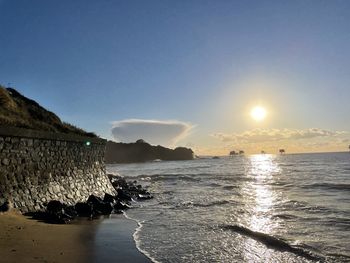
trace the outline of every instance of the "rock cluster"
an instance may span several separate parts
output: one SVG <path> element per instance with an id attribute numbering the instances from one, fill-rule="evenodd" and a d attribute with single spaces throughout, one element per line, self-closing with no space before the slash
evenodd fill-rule
<path id="1" fill-rule="evenodd" d="M 120 213 L 124 210 L 131 208 L 131 201 L 136 200 L 146 200 L 154 197 L 140 185 L 137 185 L 137 181 L 131 182 L 127 182 L 123 177 L 112 175 L 108 175 L 114 188 L 118 194 L 114 195 L 106 193 L 103 198 L 91 194 L 85 202 L 78 202 L 74 205 L 65 204 L 57 200 L 52 200 L 47 203 L 46 210 L 28 213 L 32 217 L 49 223 L 64 224 L 68 223 L 77 217 L 85 217 L 94 218 L 103 215 L 108 215 L 112 213 Z"/>
<path id="2" fill-rule="evenodd" d="M 127 182 L 124 178 L 110 174 L 108 174 L 108 178 L 109 178 L 112 184 L 112 185 L 116 190 L 119 198 L 130 201 L 133 199 L 141 200 L 145 200 L 153 198 L 151 194 L 144 189 L 141 185 L 137 185 L 137 181 L 129 182 Z"/>

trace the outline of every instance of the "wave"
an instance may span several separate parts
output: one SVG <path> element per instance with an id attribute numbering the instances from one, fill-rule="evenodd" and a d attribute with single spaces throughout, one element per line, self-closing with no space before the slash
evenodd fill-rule
<path id="1" fill-rule="evenodd" d="M 217 183 L 207 183 L 206 186 L 212 187 L 216 188 L 214 187 L 222 187 L 222 185 Z"/>
<path id="2" fill-rule="evenodd" d="M 230 203 L 229 201 L 225 200 L 218 200 L 220 201 L 215 201 L 208 203 L 202 204 L 198 203 L 194 203 L 193 206 L 198 207 L 208 207 L 215 206 L 224 205 Z"/>
<path id="3" fill-rule="evenodd" d="M 284 252 L 289 252 L 299 256 L 303 257 L 308 260 L 319 261 L 323 261 L 326 259 L 320 255 L 316 255 L 308 251 L 298 247 L 294 247 L 287 243 L 287 242 L 270 235 L 260 232 L 254 231 L 242 226 L 236 225 L 222 225 L 221 228 L 225 230 L 230 230 L 240 234 L 251 238 L 263 244 L 269 248 Z"/>
<path id="4" fill-rule="evenodd" d="M 273 215 L 272 218 L 276 218 L 288 220 L 289 219 L 294 219 L 298 218 L 298 216 L 289 214 L 275 214 L 277 215 Z"/>
<path id="5" fill-rule="evenodd" d="M 240 187 L 236 185 L 226 185 L 221 187 L 225 190 L 230 190 L 237 189 Z"/>
<path id="6" fill-rule="evenodd" d="M 245 176 L 229 175 L 212 174 L 194 173 L 195 174 L 187 173 L 186 174 L 180 173 L 164 173 L 162 174 L 157 174 L 139 175 L 135 177 L 131 177 L 128 179 L 132 179 L 135 180 L 135 178 L 141 180 L 145 180 L 143 179 L 147 178 L 147 180 L 158 181 L 166 181 L 181 180 L 185 181 L 206 182 L 213 180 L 224 182 L 228 182 L 232 183 L 233 180 L 236 184 L 239 181 L 254 181 L 254 178 L 244 177 Z M 217 184 L 212 186 L 222 186 L 216 183 L 214 184 Z"/>
<path id="7" fill-rule="evenodd" d="M 142 221 L 139 221 L 135 219 L 130 217 L 124 212 L 123 213 L 123 214 L 125 217 L 126 218 L 133 221 L 137 223 L 137 227 L 134 232 L 133 237 L 135 244 L 136 248 L 152 262 L 155 263 L 161 263 L 158 261 L 154 258 L 146 251 L 141 248 L 141 242 L 139 238 L 139 235 L 143 227 Z"/>
<path id="8" fill-rule="evenodd" d="M 195 203 L 192 201 L 185 201 L 180 204 L 178 204 L 174 207 L 180 208 L 178 207 L 208 207 L 224 205 L 230 203 L 230 201 L 224 200 L 217 200 L 219 201 L 215 201 L 206 203 Z"/>
<path id="9" fill-rule="evenodd" d="M 302 185 L 301 188 L 308 189 L 316 188 L 328 190 L 335 190 L 346 191 L 350 191 L 350 184 L 346 184 L 324 183 L 313 183 L 315 184 L 310 184 Z"/>
<path id="10" fill-rule="evenodd" d="M 276 205 L 276 207 L 280 208 L 281 209 L 287 209 L 291 211 L 305 211 L 310 214 L 317 214 L 322 213 L 322 215 L 337 212 L 339 211 L 334 208 L 321 206 L 319 206 L 313 205 L 305 201 L 289 200 L 288 200 Z"/>
<path id="11" fill-rule="evenodd" d="M 201 179 L 189 174 L 188 175 L 180 174 L 154 174 L 150 175 L 139 175 L 135 177 L 130 177 L 130 179 L 134 179 L 152 181 L 176 181 L 180 180 L 185 181 L 193 181 L 198 182 L 196 181 L 201 181 Z"/>

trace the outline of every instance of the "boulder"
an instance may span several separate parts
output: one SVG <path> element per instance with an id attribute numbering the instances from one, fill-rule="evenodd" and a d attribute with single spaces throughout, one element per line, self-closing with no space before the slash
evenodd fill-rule
<path id="1" fill-rule="evenodd" d="M 111 195 L 107 193 L 105 193 L 103 200 L 105 202 L 111 203 L 115 203 L 118 197 L 116 196 Z"/>
<path id="2" fill-rule="evenodd" d="M 112 203 L 108 203 L 102 202 L 98 204 L 93 206 L 93 213 L 96 215 L 108 215 L 112 213 L 113 211 L 113 207 Z"/>
<path id="3" fill-rule="evenodd" d="M 12 203 L 8 200 L 7 200 L 1 205 L 0 206 L 0 212 L 5 212 L 9 211 L 12 207 Z"/>
<path id="4" fill-rule="evenodd" d="M 98 215 L 110 215 L 113 210 L 113 203 L 115 202 L 105 202 L 100 198 L 96 196 L 92 195 L 90 195 L 87 201 L 87 203 L 92 205 L 93 210 L 93 214 Z M 111 197 L 106 197 L 109 198 Z"/>
<path id="5" fill-rule="evenodd" d="M 92 205 L 98 204 L 102 202 L 102 199 L 101 198 L 94 195 L 90 195 L 87 201 L 87 203 L 89 203 L 94 204 Z"/>
<path id="6" fill-rule="evenodd" d="M 91 217 L 93 213 L 93 206 L 89 203 L 78 202 L 75 206 L 75 209 L 78 215 L 84 217 Z"/>
<path id="7" fill-rule="evenodd" d="M 64 209 L 64 213 L 68 216 L 72 218 L 72 219 L 78 216 L 78 214 L 75 208 L 75 206 L 69 206 L 65 205 Z"/>
<path id="8" fill-rule="evenodd" d="M 64 205 L 59 201 L 55 200 L 51 200 L 53 201 L 50 201 L 47 205 L 46 211 L 49 213 L 54 214 L 65 212 L 62 210 L 64 209 Z"/>
<path id="9" fill-rule="evenodd" d="M 118 198 L 122 200 L 126 200 L 131 201 L 132 199 L 132 198 L 129 192 L 121 188 L 120 188 L 118 189 L 117 190 L 118 194 Z"/>

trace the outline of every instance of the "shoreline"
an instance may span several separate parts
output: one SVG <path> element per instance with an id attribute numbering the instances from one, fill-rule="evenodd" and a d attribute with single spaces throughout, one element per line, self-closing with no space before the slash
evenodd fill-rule
<path id="1" fill-rule="evenodd" d="M 124 214 L 112 214 L 109 218 L 105 218 L 99 223 L 96 231 L 94 248 L 95 250 L 94 255 L 97 262 L 119 262 L 142 263 L 154 263 L 145 253 L 138 248 L 134 235 L 137 230 L 137 224 L 134 220 L 129 218 Z"/>
<path id="2" fill-rule="evenodd" d="M 148 252 L 144 250 L 140 247 L 140 243 L 137 239 L 137 235 L 141 232 L 142 226 L 143 228 L 142 222 L 138 222 L 137 220 L 130 217 L 124 212 L 123 214 L 125 218 L 136 223 L 136 227 L 134 232 L 132 236 L 136 247 L 139 252 L 145 256 L 145 257 L 149 259 L 149 262 L 154 263 L 160 263 L 160 262 L 153 258 L 151 256 Z"/>
<path id="3" fill-rule="evenodd" d="M 86 220 L 78 220 L 70 224 L 63 225 L 43 223 L 25 216 L 16 211 L 10 211 L 12 212 L 0 213 L 0 262 L 8 263 L 25 262 L 31 263 L 34 262 L 58 263 L 73 262 L 81 263 L 90 262 L 112 262 L 149 263 L 153 262 L 137 249 L 133 236 L 137 227 L 135 221 L 127 218 L 122 214 L 118 215 L 113 215 L 108 218 L 98 219 L 92 221 Z"/>

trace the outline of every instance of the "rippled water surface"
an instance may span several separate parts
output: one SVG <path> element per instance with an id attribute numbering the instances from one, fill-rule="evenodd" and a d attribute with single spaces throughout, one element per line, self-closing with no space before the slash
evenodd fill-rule
<path id="1" fill-rule="evenodd" d="M 191 161 L 158 162 L 139 164 L 113 165 L 107 166 L 108 172 L 117 172 L 125 177 L 132 178 L 148 186 L 155 198 L 150 201 L 140 203 L 138 207 L 128 211 L 127 215 L 141 223 L 142 227 L 135 235 L 136 241 L 141 249 L 157 262 L 323 262 L 350 262 L 350 153 L 330 153 L 328 154 L 270 155 L 236 156 L 231 158 L 211 159 L 199 159 Z"/>

